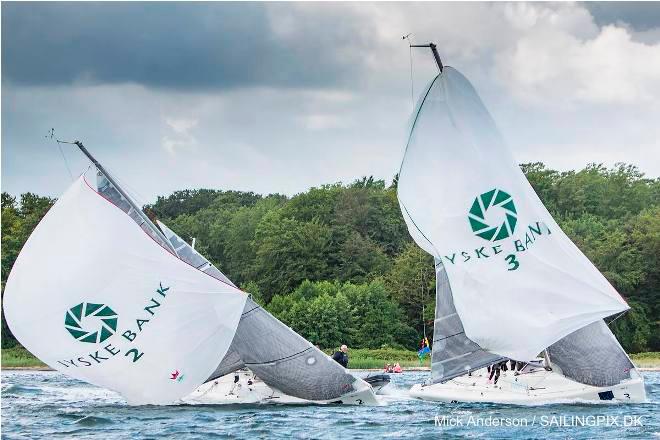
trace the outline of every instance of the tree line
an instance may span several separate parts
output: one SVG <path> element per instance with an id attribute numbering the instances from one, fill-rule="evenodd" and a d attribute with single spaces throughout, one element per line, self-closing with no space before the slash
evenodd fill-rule
<path id="1" fill-rule="evenodd" d="M 276 316 L 308 339 L 324 348 L 335 347 L 342 343 L 364 348 L 394 347 L 415 349 L 424 332 L 431 336 L 434 310 L 435 278 L 432 258 L 416 246 L 409 235 L 396 198 L 396 177 L 389 186 L 384 181 L 365 177 L 349 184 L 335 183 L 312 188 L 291 198 L 279 194 L 261 195 L 249 192 L 204 189 L 176 191 L 143 208 L 149 215 L 158 218 L 189 242 L 196 237 L 196 247 L 231 279 Z M 611 324 L 623 347 L 632 352 L 660 351 L 660 180 L 646 178 L 634 165 L 618 164 L 612 168 L 592 164 L 581 170 L 562 172 L 550 169 L 540 162 L 520 165 L 532 186 L 561 227 L 626 299 L 633 309 Z M 17 198 L 2 192 L 2 287 L 18 253 L 32 230 L 55 201 L 28 192 Z M 16 344 L 3 319 L 2 347 Z"/>

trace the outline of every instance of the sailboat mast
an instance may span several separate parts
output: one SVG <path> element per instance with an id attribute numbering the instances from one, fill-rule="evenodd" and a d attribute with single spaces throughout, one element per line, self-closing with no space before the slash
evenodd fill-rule
<path id="1" fill-rule="evenodd" d="M 432 52 L 437 65 L 441 73 L 443 71 L 444 67 L 438 53 L 436 45 L 433 43 L 427 43 L 429 44 L 419 45 L 412 45 L 409 47 L 421 48 L 426 47 L 430 48 Z"/>
<path id="2" fill-rule="evenodd" d="M 148 217 L 142 210 L 141 208 L 137 206 L 129 196 L 95 158 L 91 154 L 80 141 L 74 141 L 73 144 L 75 144 L 83 153 L 117 190 L 125 200 L 129 203 L 132 208 L 152 230 L 156 232 L 162 240 L 168 247 L 170 252 L 177 256 L 176 251 L 170 242 L 159 229 Z"/>

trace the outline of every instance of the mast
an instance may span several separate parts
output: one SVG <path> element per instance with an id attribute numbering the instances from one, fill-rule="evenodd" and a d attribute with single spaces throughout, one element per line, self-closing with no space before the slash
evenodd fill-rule
<path id="1" fill-rule="evenodd" d="M 422 48 L 426 47 L 430 48 L 432 52 L 437 65 L 441 73 L 443 71 L 444 67 L 438 53 L 436 45 L 433 43 L 427 43 L 429 44 L 419 45 L 410 45 L 410 47 L 418 48 Z"/>
<path id="2" fill-rule="evenodd" d="M 148 217 L 142 210 L 141 208 L 137 206 L 129 196 L 103 167 L 91 154 L 80 141 L 75 141 L 73 142 L 94 165 L 107 179 L 130 205 L 131 207 L 152 230 L 155 231 L 162 240 L 168 247 L 170 252 L 177 256 L 176 250 L 170 242 L 160 230 Z"/>

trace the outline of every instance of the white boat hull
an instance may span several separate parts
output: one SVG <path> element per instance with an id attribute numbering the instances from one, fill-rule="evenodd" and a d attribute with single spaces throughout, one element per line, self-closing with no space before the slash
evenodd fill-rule
<path id="1" fill-rule="evenodd" d="M 632 378 L 612 387 L 595 387 L 575 382 L 556 372 L 540 370 L 515 376 L 512 372 L 502 372 L 497 384 L 489 383 L 487 370 L 483 369 L 475 372 L 470 376 L 462 376 L 443 383 L 427 385 L 414 385 L 410 391 L 410 396 L 419 399 L 452 403 L 461 402 L 481 402 L 511 404 L 541 404 L 561 402 L 593 401 L 600 402 L 607 401 L 619 403 L 641 403 L 647 401 L 643 378 L 633 369 Z"/>
<path id="2" fill-rule="evenodd" d="M 191 394 L 183 399 L 185 403 L 196 404 L 211 404 L 215 405 L 230 404 L 336 404 L 363 405 L 379 405 L 374 389 L 362 379 L 357 379 L 354 385 L 357 389 L 336 399 L 321 401 L 311 401 L 288 395 L 274 388 L 270 387 L 249 371 L 239 371 L 234 374 L 230 374 L 204 384 L 199 387 Z"/>

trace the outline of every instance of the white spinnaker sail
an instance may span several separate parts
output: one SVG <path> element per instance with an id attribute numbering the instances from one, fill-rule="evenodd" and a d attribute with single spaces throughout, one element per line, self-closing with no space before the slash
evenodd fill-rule
<path id="1" fill-rule="evenodd" d="M 119 392 L 132 404 L 168 404 L 190 393 L 210 375 L 224 356 L 233 338 L 247 298 L 246 294 L 193 268 L 165 250 L 141 230 L 130 217 L 95 192 L 81 176 L 56 203 L 32 233 L 17 259 L 7 282 L 4 298 L 5 315 L 12 332 L 25 347 L 50 366 L 70 376 Z"/>
<path id="2" fill-rule="evenodd" d="M 410 135 L 398 180 L 398 195 L 402 211 L 412 236 L 421 247 L 441 261 L 446 268 L 455 306 L 467 336 L 485 350 L 509 358 L 521 360 L 530 359 L 561 338 L 589 324 L 627 309 L 627 304 L 601 274 L 560 229 L 543 205 L 509 152 L 488 112 L 470 83 L 455 69 L 446 66 L 423 93 L 413 117 Z"/>

